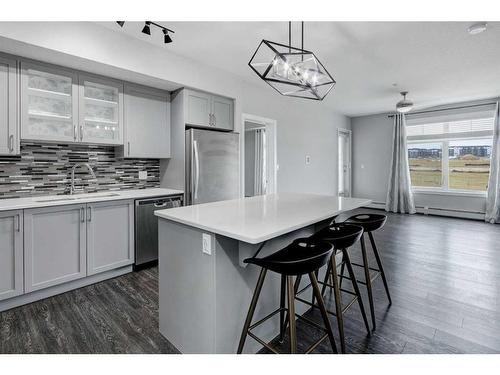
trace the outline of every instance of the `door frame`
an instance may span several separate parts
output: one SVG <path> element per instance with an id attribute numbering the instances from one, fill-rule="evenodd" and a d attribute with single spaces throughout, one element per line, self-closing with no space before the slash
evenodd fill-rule
<path id="1" fill-rule="evenodd" d="M 353 196 L 352 195 L 352 130 L 347 129 L 343 128 L 337 128 L 337 148 L 340 140 L 341 134 L 348 135 L 349 139 L 349 159 L 348 170 L 349 192 L 349 197 Z M 337 159 L 337 191 L 337 195 L 340 195 L 339 185 L 338 181 L 340 174 L 340 164 L 339 159 Z M 337 149 L 337 158 L 341 158 L 340 157 L 340 149 L 338 148 Z"/>
<path id="2" fill-rule="evenodd" d="M 241 148 L 241 161 L 242 159 L 241 168 L 241 183 L 240 196 L 244 197 L 245 175 L 244 171 L 245 165 L 245 123 L 249 122 L 255 123 L 264 126 L 266 131 L 267 161 L 267 189 L 266 194 L 272 194 L 277 193 L 277 173 L 279 169 L 279 166 L 277 158 L 277 122 L 276 120 L 255 115 L 244 113 L 242 115 Z"/>

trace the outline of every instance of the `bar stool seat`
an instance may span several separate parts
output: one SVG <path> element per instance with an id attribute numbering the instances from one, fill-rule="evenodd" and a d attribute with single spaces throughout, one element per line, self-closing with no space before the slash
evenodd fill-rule
<path id="1" fill-rule="evenodd" d="M 365 232 L 371 232 L 380 229 L 385 223 L 387 219 L 386 215 L 376 214 L 359 214 L 348 218 L 345 222 L 346 223 L 362 226 Z"/>
<path id="2" fill-rule="evenodd" d="M 276 314 L 280 313 L 280 340 L 283 340 L 284 332 L 289 324 L 290 346 L 290 353 L 296 353 L 297 347 L 296 325 L 295 318 L 303 320 L 307 324 L 325 332 L 323 336 L 309 347 L 306 353 L 311 353 L 324 339 L 329 338 L 333 352 L 337 352 L 333 333 L 315 274 L 315 271 L 325 265 L 331 257 L 333 250 L 332 245 L 326 242 L 317 241 L 310 238 L 302 238 L 294 241 L 284 248 L 268 256 L 261 258 L 252 257 L 244 260 L 245 263 L 260 266 L 261 270 L 244 325 L 237 351 L 238 354 L 242 353 L 246 338 L 248 335 L 274 353 L 279 353 L 278 350 L 255 335 L 252 330 L 272 317 Z M 324 327 L 306 318 L 295 313 L 294 285 L 293 276 L 300 277 L 307 274 L 308 275 L 322 315 Z M 268 269 L 281 275 L 280 307 L 252 325 L 253 317 Z M 285 307 L 285 295 L 288 300 L 288 308 Z M 285 324 L 285 313 L 288 315 Z"/>
<path id="3" fill-rule="evenodd" d="M 284 275 L 303 275 L 315 271 L 325 264 L 326 264 L 332 251 L 332 246 L 326 242 L 314 241 L 307 238 L 302 238 L 294 241 L 286 247 L 268 256 L 261 258 L 248 258 L 243 261 L 244 263 L 253 264 Z"/>

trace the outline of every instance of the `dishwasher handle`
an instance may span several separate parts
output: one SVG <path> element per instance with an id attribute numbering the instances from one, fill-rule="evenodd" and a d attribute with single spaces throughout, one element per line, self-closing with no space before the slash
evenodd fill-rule
<path id="1" fill-rule="evenodd" d="M 158 202 L 154 202 L 154 206 L 155 208 L 159 208 L 166 207 L 168 205 L 169 201 L 156 201 Z M 171 200 L 170 201 L 171 203 Z"/>

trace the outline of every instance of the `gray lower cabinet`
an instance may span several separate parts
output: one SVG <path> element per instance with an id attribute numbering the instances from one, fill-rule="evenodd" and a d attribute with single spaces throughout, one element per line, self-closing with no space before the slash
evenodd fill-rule
<path id="1" fill-rule="evenodd" d="M 25 291 L 30 292 L 45 288 L 87 276 L 86 275 L 86 235 L 85 204 L 77 205 L 61 206 L 24 210 L 24 242 L 25 268 L 24 272 L 25 284 Z"/>
<path id="2" fill-rule="evenodd" d="M 117 201 L 93 203 L 87 205 L 87 274 L 91 275 L 132 264 L 134 260 L 134 203 L 131 199 L 126 201 Z"/>
<path id="3" fill-rule="evenodd" d="M 0 300 L 6 299 L 20 295 L 24 293 L 23 280 L 23 215 L 22 211 L 8 211 L 6 212 L 0 212 Z"/>

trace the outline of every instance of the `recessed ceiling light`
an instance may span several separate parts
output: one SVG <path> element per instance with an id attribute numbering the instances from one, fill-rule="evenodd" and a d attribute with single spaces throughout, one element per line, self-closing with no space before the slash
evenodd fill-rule
<path id="1" fill-rule="evenodd" d="M 467 30 L 469 34 L 474 35 L 484 32 L 487 28 L 487 23 L 485 22 L 479 22 L 469 26 Z"/>

